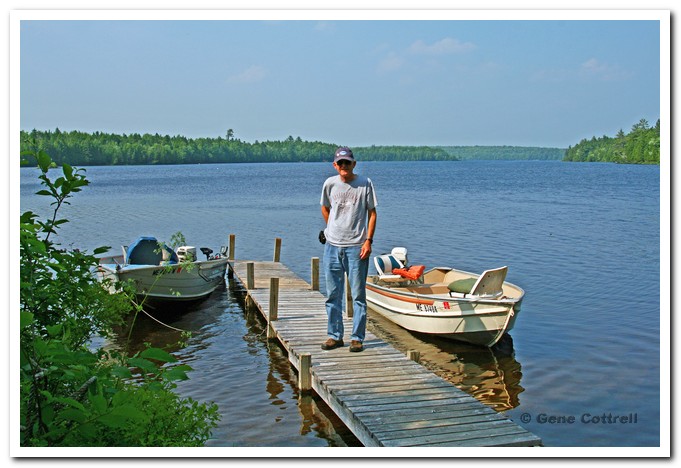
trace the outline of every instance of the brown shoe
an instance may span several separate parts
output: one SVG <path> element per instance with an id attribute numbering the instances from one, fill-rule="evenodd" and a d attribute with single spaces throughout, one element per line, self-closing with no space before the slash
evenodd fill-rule
<path id="1" fill-rule="evenodd" d="M 356 340 L 352 340 L 349 349 L 350 352 L 359 352 L 363 351 L 363 347 L 362 342 Z"/>
<path id="2" fill-rule="evenodd" d="M 321 345 L 321 349 L 326 350 L 331 350 L 340 347 L 344 346 L 344 343 L 342 339 L 341 340 L 337 340 L 330 338 L 327 341 Z"/>

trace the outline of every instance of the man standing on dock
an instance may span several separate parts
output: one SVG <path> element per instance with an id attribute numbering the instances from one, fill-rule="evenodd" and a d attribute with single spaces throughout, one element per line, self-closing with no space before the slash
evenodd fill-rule
<path id="1" fill-rule="evenodd" d="M 377 201 L 373 185 L 369 178 L 353 173 L 356 163 L 351 149 L 342 146 L 336 150 L 333 165 L 338 174 L 327 179 L 323 186 L 321 201 L 321 212 L 327 226 L 324 232 L 326 240 L 323 262 L 326 280 L 328 327 L 328 340 L 321 345 L 322 349 L 329 350 L 343 346 L 342 302 L 344 293 L 345 274 L 347 274 L 353 302 L 353 324 L 350 352 L 358 352 L 363 350 L 363 341 L 365 337 L 367 308 L 365 288 L 377 216 L 376 211 Z"/>

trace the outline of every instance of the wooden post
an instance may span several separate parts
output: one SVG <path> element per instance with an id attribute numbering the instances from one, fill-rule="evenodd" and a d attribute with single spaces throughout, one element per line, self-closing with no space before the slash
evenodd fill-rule
<path id="1" fill-rule="evenodd" d="M 246 284 L 247 288 L 249 291 L 255 288 L 254 281 L 254 263 L 249 261 L 246 265 L 247 269 L 247 279 Z"/>
<path id="2" fill-rule="evenodd" d="M 412 349 L 407 351 L 407 357 L 411 360 L 415 362 L 419 363 L 420 359 L 420 352 Z"/>
<path id="3" fill-rule="evenodd" d="M 275 238 L 274 254 L 273 261 L 276 262 L 280 262 L 280 256 L 282 239 L 280 238 Z"/>
<path id="4" fill-rule="evenodd" d="M 229 238 L 228 261 L 233 262 L 235 258 L 234 256 L 235 242 L 235 235 L 230 233 Z M 228 279 L 233 279 L 234 277 L 233 265 L 230 265 L 227 273 Z"/>
<path id="5" fill-rule="evenodd" d="M 279 278 L 270 278 L 270 292 L 268 318 L 267 338 L 272 339 L 276 338 L 276 334 L 273 327 L 272 323 L 278 319 L 278 307 L 279 285 Z"/>
<path id="6" fill-rule="evenodd" d="M 346 309 L 347 317 L 351 318 L 354 314 L 354 309 L 351 289 L 349 281 L 347 274 L 345 276 L 346 302 Z"/>
<path id="7" fill-rule="evenodd" d="M 305 392 L 310 391 L 312 387 L 311 382 L 311 354 L 306 352 L 301 354 L 300 355 L 299 379 L 298 384 L 300 392 Z"/>
<path id="8" fill-rule="evenodd" d="M 235 258 L 235 236 L 234 234 L 230 234 L 229 239 L 229 251 L 228 258 L 233 261 Z"/>
<path id="9" fill-rule="evenodd" d="M 247 262 L 246 266 L 247 270 L 246 281 L 247 292 L 246 301 L 246 307 L 250 308 L 255 306 L 255 302 L 252 297 L 250 293 L 251 290 L 255 289 L 254 282 L 254 262 Z"/>
<path id="10" fill-rule="evenodd" d="M 319 291 L 319 257 L 312 257 L 311 262 L 311 282 L 312 290 Z"/>

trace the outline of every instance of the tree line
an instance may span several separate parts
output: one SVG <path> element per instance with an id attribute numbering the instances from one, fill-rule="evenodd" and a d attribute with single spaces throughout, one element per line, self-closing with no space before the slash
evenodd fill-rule
<path id="1" fill-rule="evenodd" d="M 154 134 L 116 134 L 99 132 L 61 131 L 57 128 L 53 131 L 21 131 L 21 152 L 44 151 L 59 165 L 67 164 L 81 166 L 116 165 L 138 165 L 270 162 L 329 162 L 338 144 L 306 140 L 290 136 L 282 141 L 245 142 L 234 137 L 234 131 L 230 128 L 224 137 L 210 138 L 193 138 Z M 660 164 L 660 120 L 652 128 L 644 118 L 626 135 L 621 129 L 616 136 L 586 139 L 567 149 L 555 148 L 505 146 L 373 146 L 353 148 L 358 159 L 365 161 L 385 161 L 502 160 L 558 160 L 580 162 L 606 162 L 644 164 Z"/>
<path id="2" fill-rule="evenodd" d="M 633 126 L 630 132 L 626 135 L 621 128 L 615 137 L 604 136 L 599 138 L 594 137 L 589 140 L 584 139 L 573 147 L 569 147 L 565 154 L 564 161 L 581 162 L 610 162 L 626 164 L 660 164 L 660 120 L 658 119 L 655 126 L 651 127 L 646 119 L 642 119 Z"/>
<path id="3" fill-rule="evenodd" d="M 101 132 L 61 131 L 57 128 L 53 131 L 21 131 L 21 151 L 45 151 L 58 165 L 67 164 L 79 166 L 220 163 L 267 162 L 330 162 L 338 144 L 315 141 L 307 141 L 290 136 L 283 141 L 265 141 L 245 142 L 235 138 L 233 129 L 228 130 L 225 137 L 192 139 L 182 136 L 134 133 L 121 135 Z M 448 147 L 426 146 L 372 146 L 352 148 L 358 159 L 364 161 L 455 161 L 469 159 L 558 160 L 563 157 L 564 149 L 503 146 L 452 146 Z"/>
<path id="4" fill-rule="evenodd" d="M 139 134 L 121 135 L 101 132 L 87 133 L 79 131 L 62 132 L 58 128 L 54 131 L 21 131 L 21 151 L 43 151 L 51 156 L 57 165 L 67 164 L 81 166 L 114 165 L 136 165 L 267 162 L 318 162 L 331 161 L 338 145 L 316 141 L 311 142 L 290 136 L 283 141 L 245 142 L 235 138 L 233 130 L 229 130 L 225 137 L 192 139 L 182 136 Z M 449 160 L 456 159 L 441 148 L 422 146 L 373 146 L 353 149 L 359 160 Z"/>
<path id="5" fill-rule="evenodd" d="M 557 148 L 531 147 L 509 146 L 448 146 L 443 148 L 451 155 L 461 160 L 561 160 L 565 154 L 565 149 Z"/>

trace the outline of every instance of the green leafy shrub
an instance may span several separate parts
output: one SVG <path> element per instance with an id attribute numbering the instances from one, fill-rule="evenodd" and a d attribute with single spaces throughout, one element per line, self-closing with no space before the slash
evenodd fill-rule
<path id="1" fill-rule="evenodd" d="M 96 248 L 93 253 L 62 249 L 51 238 L 67 220 L 58 218 L 60 209 L 72 195 L 89 184 L 83 172 L 66 164 L 62 166 L 63 175 L 53 180 L 47 174 L 55 166 L 48 155 L 41 151 L 23 153 L 37 160 L 43 187 L 37 194 L 52 197 L 54 210 L 50 219 L 42 220 L 32 212 L 22 213 L 20 224 L 20 323 L 21 445 L 29 446 L 202 446 L 219 420 L 217 406 L 179 397 L 174 391 L 176 381 L 186 379 L 190 366 L 178 364 L 176 359 L 164 350 L 150 347 L 132 356 L 125 353 L 91 349 L 87 346 L 93 335 L 110 336 L 114 325 L 119 324 L 132 307 L 132 296 L 121 287 L 112 295 L 91 273 L 98 263 L 95 255 L 105 252 L 109 247 Z"/>

